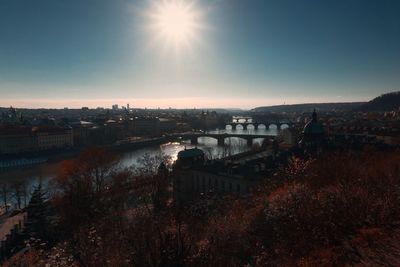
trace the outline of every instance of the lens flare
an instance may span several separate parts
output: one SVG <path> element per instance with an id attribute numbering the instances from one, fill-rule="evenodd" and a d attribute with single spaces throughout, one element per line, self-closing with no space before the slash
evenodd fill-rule
<path id="1" fill-rule="evenodd" d="M 157 2 L 150 13 L 151 23 L 153 30 L 157 36 L 157 38 L 164 42 L 168 45 L 180 49 L 186 46 L 190 46 L 198 39 L 201 26 L 201 13 L 195 9 L 194 2 L 180 0 L 165 0 L 167 1 Z"/>

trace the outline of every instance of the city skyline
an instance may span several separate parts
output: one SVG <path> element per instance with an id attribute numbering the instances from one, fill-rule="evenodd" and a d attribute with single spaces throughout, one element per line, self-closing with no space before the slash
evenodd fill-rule
<path id="1" fill-rule="evenodd" d="M 0 3 L 0 106 L 63 108 L 67 106 L 72 108 L 123 105 L 130 102 L 132 107 L 147 108 L 194 108 L 211 107 L 248 109 L 260 106 L 301 103 L 367 101 L 381 94 L 399 90 L 400 47 L 400 19 L 397 15 L 400 10 L 400 3 L 396 1 L 337 1 L 333 2 L 309 0 L 301 3 L 293 0 L 275 1 L 229 1 L 217 0 L 195 1 L 172 0 L 160 1 L 91 1 L 58 1 L 42 0 L 33 2 L 24 0 L 12 1 L 7 0 Z"/>

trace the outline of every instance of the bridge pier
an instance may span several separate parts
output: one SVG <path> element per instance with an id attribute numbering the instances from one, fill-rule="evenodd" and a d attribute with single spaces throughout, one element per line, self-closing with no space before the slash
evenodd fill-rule
<path id="1" fill-rule="evenodd" d="M 238 126 L 236 124 L 232 124 L 232 126 L 231 124 L 232 130 L 236 130 L 236 126 Z"/>
<path id="2" fill-rule="evenodd" d="M 192 145 L 197 145 L 198 143 L 198 138 L 196 137 L 192 137 L 190 140 Z"/>
<path id="3" fill-rule="evenodd" d="M 281 130 L 281 124 L 277 124 L 277 130 Z"/>
<path id="4" fill-rule="evenodd" d="M 247 125 L 247 123 L 243 123 L 245 124 L 242 124 L 243 130 L 247 130 L 248 123 Z"/>
<path id="5" fill-rule="evenodd" d="M 247 145 L 248 147 L 252 147 L 253 143 L 253 139 L 252 138 L 248 138 L 247 141 Z"/>
<path id="6" fill-rule="evenodd" d="M 218 146 L 224 146 L 225 142 L 225 138 L 221 137 L 220 136 L 217 140 L 218 144 Z"/>
<path id="7" fill-rule="evenodd" d="M 259 125 L 255 123 L 256 124 L 252 124 L 254 125 L 254 129 L 257 130 L 258 130 L 258 127 Z"/>

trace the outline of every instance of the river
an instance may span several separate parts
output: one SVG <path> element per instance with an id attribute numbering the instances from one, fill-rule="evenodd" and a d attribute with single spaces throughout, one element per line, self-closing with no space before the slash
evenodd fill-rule
<path id="1" fill-rule="evenodd" d="M 57 174 L 61 162 L 51 162 L 24 168 L 14 169 L 0 173 L 0 184 L 12 184 L 16 182 L 22 182 L 30 192 L 40 181 L 45 184 L 53 177 Z M 123 153 L 121 157 L 121 162 L 123 166 L 130 167 L 137 167 L 139 158 L 143 157 L 143 155 L 148 154 L 151 156 L 160 155 L 167 155 L 174 161 L 176 160 L 178 152 L 185 149 L 195 147 L 188 141 L 183 141 L 164 144 L 160 146 L 154 146 Z M 225 146 L 217 146 L 217 140 L 207 137 L 199 137 L 197 147 L 203 150 L 208 158 L 219 158 L 247 151 L 249 148 L 245 140 L 238 138 L 229 138 L 225 140 Z M 232 130 L 229 126 L 225 129 L 221 130 L 207 131 L 210 133 L 227 133 L 246 134 L 269 135 L 277 135 L 278 131 L 274 126 L 267 129 L 261 127 L 256 130 L 250 125 L 247 130 L 241 129 L 239 125 L 236 130 Z M 253 142 L 261 145 L 262 139 L 257 139 Z"/>

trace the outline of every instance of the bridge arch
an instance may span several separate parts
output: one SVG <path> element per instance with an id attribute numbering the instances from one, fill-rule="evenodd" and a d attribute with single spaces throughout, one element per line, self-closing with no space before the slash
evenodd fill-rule
<path id="1" fill-rule="evenodd" d="M 263 123 L 258 123 L 258 128 L 261 129 L 267 129 L 265 130 L 269 129 L 269 124 Z"/>
<path id="2" fill-rule="evenodd" d="M 229 128 L 233 130 L 240 129 L 247 130 L 250 125 L 251 130 L 252 129 L 258 130 L 256 129 L 258 129 L 260 125 L 264 125 L 264 128 L 267 129 L 269 128 L 264 123 L 250 122 L 240 122 L 238 123 L 234 122 L 232 123 L 226 123 L 225 128 L 225 129 L 229 129 Z"/>
<path id="3" fill-rule="evenodd" d="M 279 123 L 277 123 L 271 122 L 273 123 L 269 123 L 268 128 L 277 129 L 279 129 L 280 126 Z"/>
<path id="4" fill-rule="evenodd" d="M 236 129 L 243 129 L 243 130 L 247 129 L 247 124 L 245 127 L 245 124 L 241 123 L 239 123 L 236 125 Z"/>
<path id="5" fill-rule="evenodd" d="M 246 127 L 248 130 L 250 125 L 250 129 L 258 129 L 258 125 L 259 124 L 255 123 L 249 122 L 251 123 L 247 123 L 247 127 Z"/>
<path id="6" fill-rule="evenodd" d="M 204 135 L 195 136 L 191 136 L 189 139 L 192 145 L 197 145 L 199 142 L 199 138 L 205 137 L 210 138 L 216 140 L 218 145 L 221 145 L 221 138 L 223 143 L 224 142 L 224 138 L 219 137 L 211 135 L 204 134 Z"/>
<path id="7" fill-rule="evenodd" d="M 204 137 L 213 138 L 211 139 L 217 140 L 217 144 L 219 145 L 223 145 L 225 144 L 225 140 L 231 138 L 235 138 L 240 139 L 246 141 L 248 146 L 252 146 L 254 140 L 259 139 L 271 138 L 272 137 L 267 135 L 247 134 L 217 134 L 207 133 L 203 133 L 201 134 L 186 134 L 175 136 L 183 140 L 190 140 L 191 144 L 193 145 L 197 145 L 199 141 L 199 138 Z"/>
<path id="8" fill-rule="evenodd" d="M 246 142 L 248 146 L 252 146 L 253 140 L 255 138 L 244 136 L 224 136 L 222 137 L 223 141 L 221 140 L 220 139 L 218 145 L 223 145 L 225 144 L 225 140 L 229 139 L 234 138 L 242 140 Z"/>
<path id="9" fill-rule="evenodd" d="M 248 140 L 248 146 L 259 145 L 257 146 L 262 147 L 264 142 L 269 138 L 266 137 L 255 137 L 257 138 L 253 138 L 251 141 L 251 144 Z"/>
<path id="10" fill-rule="evenodd" d="M 285 129 L 290 128 L 290 124 L 288 123 L 281 123 L 280 126 L 281 129 Z"/>

